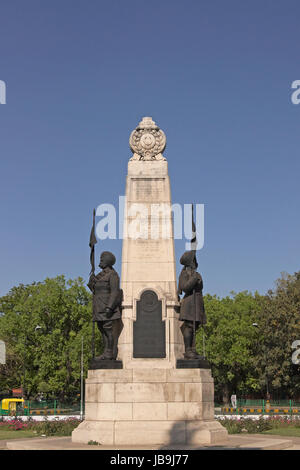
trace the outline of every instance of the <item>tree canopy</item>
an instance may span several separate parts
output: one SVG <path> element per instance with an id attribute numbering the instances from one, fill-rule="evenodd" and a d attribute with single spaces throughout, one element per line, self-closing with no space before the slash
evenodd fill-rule
<path id="1" fill-rule="evenodd" d="M 80 388 L 80 370 L 81 342 L 83 336 L 85 370 L 91 355 L 91 296 L 85 287 L 82 278 L 66 281 L 63 275 L 58 277 L 29 285 L 20 285 L 14 288 L 6 295 L 0 298 L 0 338 L 5 341 L 7 348 L 7 364 L 0 366 L 0 390 L 7 390 L 17 386 L 24 385 L 24 374 L 26 395 L 31 397 L 41 392 L 49 396 L 69 397 L 79 392 Z"/>
<path id="2" fill-rule="evenodd" d="M 215 383 L 215 400 L 228 402 L 233 392 L 239 397 L 266 397 L 267 391 L 275 398 L 294 398 L 300 400 L 300 365 L 292 362 L 292 343 L 300 338 L 300 272 L 291 275 L 286 274 L 276 281 L 275 289 L 264 295 L 247 292 L 233 293 L 223 299 L 213 295 L 205 295 L 204 300 L 208 323 L 204 329 L 200 328 L 197 333 L 196 347 L 199 353 L 204 352 L 212 367 L 212 373 Z M 80 372 L 81 342 L 83 337 L 84 351 L 84 370 L 86 374 L 91 356 L 92 319 L 92 297 L 81 278 L 67 281 L 63 275 L 43 281 L 15 287 L 6 295 L 0 298 L 0 339 L 6 343 L 6 365 L 0 365 L 0 391 L 7 391 L 25 384 L 26 397 L 34 398 L 40 392 L 49 397 L 67 398 L 76 396 L 80 390 Z M 97 352 L 102 349 L 100 333 L 95 329 Z"/>
<path id="3" fill-rule="evenodd" d="M 266 295 L 252 294 L 248 292 L 233 293 L 228 297 L 222 299 L 207 294 L 204 299 L 208 322 L 204 329 L 206 355 L 212 366 L 212 372 L 215 382 L 215 392 L 218 400 L 228 402 L 232 393 L 236 394 L 240 397 L 248 396 L 266 398 L 268 392 L 272 397 L 281 398 L 286 397 L 300 399 L 300 366 L 292 363 L 292 343 L 300 338 L 300 272 L 293 275 L 286 274 L 276 281 L 276 287 L 274 291 L 270 290 Z M 197 346 L 198 352 L 203 353 L 203 328 L 197 332 Z"/>

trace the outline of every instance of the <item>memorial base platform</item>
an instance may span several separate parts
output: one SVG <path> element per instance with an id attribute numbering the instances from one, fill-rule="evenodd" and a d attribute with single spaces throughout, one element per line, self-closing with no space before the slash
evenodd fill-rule
<path id="1" fill-rule="evenodd" d="M 89 370 L 86 382 L 85 413 L 85 420 L 72 432 L 72 442 L 85 443 L 94 441 L 104 445 L 148 445 L 185 444 L 216 444 L 227 439 L 227 430 L 214 419 L 213 380 L 209 369 L 201 369 L 197 368 L 189 369 L 105 369 Z"/>

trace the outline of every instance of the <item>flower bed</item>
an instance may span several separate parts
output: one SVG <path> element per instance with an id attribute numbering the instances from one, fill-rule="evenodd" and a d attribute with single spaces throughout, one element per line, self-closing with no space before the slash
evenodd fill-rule
<path id="1" fill-rule="evenodd" d="M 35 421 L 30 419 L 24 422 L 21 418 L 17 418 L 6 421 L 0 421 L 0 430 L 10 430 L 15 431 L 26 430 L 36 432 L 37 435 L 56 436 L 67 436 L 71 435 L 72 431 L 81 423 L 80 419 L 74 418 L 68 418 L 61 420 L 56 419 L 51 421 L 46 418 L 42 421 Z"/>
<path id="2" fill-rule="evenodd" d="M 270 417 L 266 417 L 260 416 L 259 419 L 245 418 L 241 417 L 236 419 L 226 418 L 221 418 L 217 420 L 227 429 L 229 434 L 234 434 L 246 432 L 251 433 L 258 433 L 266 431 L 273 429 L 286 428 L 300 428 L 300 419 L 295 417 L 280 416 Z"/>

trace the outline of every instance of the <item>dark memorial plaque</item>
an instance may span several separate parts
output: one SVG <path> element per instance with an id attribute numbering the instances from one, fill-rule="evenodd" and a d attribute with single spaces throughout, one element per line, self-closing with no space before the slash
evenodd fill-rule
<path id="1" fill-rule="evenodd" d="M 166 358 L 165 332 L 165 323 L 162 319 L 162 302 L 158 300 L 158 298 L 155 292 L 151 290 L 147 290 L 142 294 L 140 299 L 137 303 L 137 311 L 136 320 L 133 326 L 133 358 Z"/>

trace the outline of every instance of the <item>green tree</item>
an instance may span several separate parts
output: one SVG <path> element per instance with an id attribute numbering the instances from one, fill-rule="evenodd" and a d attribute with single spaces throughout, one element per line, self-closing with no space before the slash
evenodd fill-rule
<path id="1" fill-rule="evenodd" d="M 260 297 L 258 293 L 254 295 L 248 292 L 243 292 L 239 293 L 232 293 L 232 296 L 221 299 L 215 296 L 206 295 L 204 299 L 207 318 L 207 324 L 204 329 L 205 333 L 205 343 L 206 355 L 212 367 L 212 372 L 215 383 L 215 393 L 216 399 L 228 403 L 230 397 L 233 392 L 240 396 L 249 393 L 257 391 L 260 387 L 259 382 L 259 378 L 253 362 L 254 347 L 255 341 L 255 333 L 252 323 L 257 321 L 260 308 Z M 203 329 L 201 328 L 197 334 L 197 341 L 196 345 L 199 353 L 203 353 Z"/>
<path id="2" fill-rule="evenodd" d="M 259 372 L 261 386 L 266 392 L 267 388 L 273 398 L 289 398 L 294 397 L 299 398 L 300 394 L 300 366 L 292 363 L 292 342 L 300 339 L 300 271 L 293 275 L 287 274 L 282 274 L 282 277 L 276 281 L 276 285 L 274 290 L 270 290 L 264 298 L 263 305 L 261 312 L 258 318 L 258 326 L 259 334 L 257 344 L 256 367 Z"/>
<path id="3" fill-rule="evenodd" d="M 87 291 L 81 278 L 67 281 L 63 275 L 55 278 L 48 278 L 44 281 L 12 288 L 8 294 L 0 298 L 0 337 L 5 341 L 7 348 L 7 364 L 0 367 L 0 390 L 23 384 L 25 370 L 25 387 L 26 395 L 32 397 L 39 392 L 44 392 L 51 396 L 58 396 L 63 399 L 78 394 L 80 390 L 80 369 L 81 339 L 84 338 L 84 364 L 86 372 L 91 354 L 91 331 L 92 327 L 91 316 L 91 294 Z M 97 343 L 101 341 L 98 334 Z"/>

